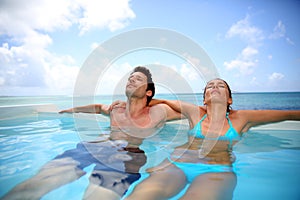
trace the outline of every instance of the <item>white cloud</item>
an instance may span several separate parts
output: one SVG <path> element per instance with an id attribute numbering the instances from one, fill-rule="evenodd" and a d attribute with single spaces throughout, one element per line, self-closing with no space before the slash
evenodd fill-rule
<path id="1" fill-rule="evenodd" d="M 271 39 L 277 39 L 285 36 L 286 31 L 285 29 L 285 25 L 280 21 L 278 21 L 277 25 L 274 27 L 273 32 L 269 37 Z"/>
<path id="2" fill-rule="evenodd" d="M 156 94 L 160 93 L 179 92 L 192 92 L 192 86 L 201 84 L 201 80 L 196 72 L 193 67 L 187 64 L 183 64 L 177 67 L 173 65 L 168 66 L 159 64 L 150 64 L 145 66 L 152 72 L 152 77 L 155 84 L 156 90 Z M 124 94 L 126 81 L 127 81 L 128 75 L 133 69 L 137 65 L 133 65 L 128 63 L 115 63 L 108 68 L 102 75 L 99 79 L 97 90 L 97 94 Z"/>
<path id="3" fill-rule="evenodd" d="M 108 27 L 110 31 L 114 31 L 123 28 L 128 25 L 130 19 L 134 19 L 136 14 L 132 11 L 129 6 L 129 2 L 126 0 L 112 0 L 108 1 L 102 0 L 103 1 L 87 0 L 79 0 L 79 4 L 83 11 L 83 17 L 79 19 L 80 30 L 81 28 L 80 34 L 84 34 L 87 31 L 94 27 L 100 27 L 98 28 Z"/>
<path id="4" fill-rule="evenodd" d="M 272 55 L 268 55 L 268 59 L 271 60 L 273 59 L 273 56 Z"/>
<path id="5" fill-rule="evenodd" d="M 64 56 L 60 57 L 56 56 L 52 57 L 51 61 L 48 62 L 44 64 L 46 73 L 45 80 L 46 85 L 51 89 L 55 90 L 56 89 L 62 91 L 73 91 L 73 88 L 79 71 L 79 67 L 75 65 L 73 58 L 69 56 Z"/>
<path id="6" fill-rule="evenodd" d="M 248 43 L 252 44 L 254 43 L 258 43 L 264 39 L 264 36 L 262 30 L 255 26 L 251 25 L 250 21 L 250 17 L 248 14 L 245 18 L 237 22 L 230 27 L 226 34 L 226 38 L 231 38 L 237 36 L 239 37 Z"/>
<path id="7" fill-rule="evenodd" d="M 242 50 L 241 57 L 242 59 L 247 60 L 252 59 L 252 57 L 258 54 L 258 50 L 252 47 L 249 46 L 247 47 L 246 48 Z"/>
<path id="8" fill-rule="evenodd" d="M 0 84 L 4 87 L 12 87 L 16 88 L 25 87 L 46 87 L 55 90 L 59 90 L 73 87 L 76 76 L 79 70 L 72 58 L 68 55 L 57 55 L 49 52 L 48 48 L 53 42 L 50 33 L 67 29 L 74 25 L 78 25 L 79 29 L 79 34 L 83 34 L 94 28 L 107 28 L 112 31 L 125 27 L 135 16 L 129 5 L 127 0 L 102 1 L 68 0 L 54 0 L 50 1 L 46 0 L 30 0 L 26 1 L 10 0 L 2 0 L 0 8 L 0 32 L 3 42 L 0 47 L 0 78 L 1 76 Z"/>
<path id="9" fill-rule="evenodd" d="M 239 71 L 240 74 L 244 75 L 248 75 L 253 73 L 254 69 L 257 65 L 258 61 L 256 57 L 259 53 L 258 48 L 261 44 L 265 38 L 262 30 L 259 28 L 251 24 L 250 17 L 248 14 L 244 19 L 240 20 L 231 26 L 227 32 L 225 37 L 228 38 L 238 37 L 239 38 L 246 42 L 248 46 L 242 50 L 236 58 L 236 59 L 229 61 L 225 61 L 224 64 L 227 70 L 231 70 L 235 69 Z"/>
<path id="10" fill-rule="evenodd" d="M 183 93 L 181 92 L 187 93 L 196 92 L 194 91 L 193 90 L 193 86 L 198 85 L 196 86 L 200 85 L 201 80 L 198 73 L 197 72 L 193 66 L 188 63 L 181 63 L 183 64 L 175 65 L 166 65 L 148 66 L 151 71 L 153 75 L 153 79 L 155 83 L 157 90 L 156 94 L 157 93 Z"/>
<path id="11" fill-rule="evenodd" d="M 0 33 L 12 36 L 18 36 L 20 37 L 31 34 L 31 32 L 35 32 L 36 30 L 49 32 L 53 31 L 57 29 L 63 29 L 67 28 L 72 25 L 72 24 L 76 18 L 74 14 L 74 7 L 71 0 L 63 0 L 65 1 L 55 0 L 51 1 L 43 0 L 38 1 L 32 0 L 25 1 L 11 0 L 5 0 L 1 2 L 1 6 L 0 29 Z"/>
<path id="12" fill-rule="evenodd" d="M 241 53 L 237 56 L 237 58 L 231 61 L 227 62 L 225 60 L 224 65 L 227 70 L 231 70 L 236 69 L 243 75 L 247 75 L 252 74 L 255 66 L 257 65 L 258 61 L 255 57 L 258 53 L 258 50 L 255 48 L 251 47 L 247 46 L 249 47 L 244 48 Z"/>
<path id="13" fill-rule="evenodd" d="M 127 81 L 128 76 L 126 76 L 127 74 L 133 70 L 133 66 L 132 66 L 128 63 L 122 63 L 120 64 L 114 64 L 110 66 L 107 70 L 105 70 L 103 74 L 99 77 L 97 91 L 98 94 L 112 94 L 116 93 L 120 94 L 124 94 L 125 88 L 125 81 Z"/>
<path id="14" fill-rule="evenodd" d="M 95 42 L 91 44 L 91 50 L 95 50 L 99 45 L 99 44 Z"/>
<path id="15" fill-rule="evenodd" d="M 6 80 L 2 77 L 0 77 L 0 86 L 4 85 L 5 81 Z"/>
<path id="16" fill-rule="evenodd" d="M 181 75 L 187 79 L 191 81 L 196 80 L 200 78 L 196 71 L 195 71 L 193 67 L 189 66 L 189 68 L 186 64 L 182 64 L 179 71 L 180 71 L 180 75 Z"/>
<path id="17" fill-rule="evenodd" d="M 252 77 L 251 81 L 250 82 L 251 85 L 258 85 L 257 78 L 256 77 Z"/>
<path id="18" fill-rule="evenodd" d="M 196 68 L 198 69 L 202 76 L 202 78 L 205 78 L 207 82 L 208 81 L 214 78 L 219 77 L 218 71 L 216 69 L 213 63 L 206 59 L 201 60 L 198 58 L 187 53 L 184 53 L 183 55 L 188 62 Z M 197 74 L 197 72 L 195 70 L 191 73 L 193 74 Z"/>
<path id="19" fill-rule="evenodd" d="M 130 19 L 134 19 L 136 14 L 131 10 L 128 0 L 114 0 L 108 1 L 102 0 L 98 1 L 90 0 L 38 0 L 40 1 L 32 0 L 23 1 L 13 0 L 4 0 L 1 2 L 0 13 L 0 33 L 14 36 L 28 34 L 32 31 L 38 30 L 41 31 L 52 32 L 58 29 L 66 29 L 74 24 L 78 24 L 82 34 L 94 27 L 103 28 L 109 28 L 109 30 L 114 31 L 124 27 L 128 24 Z"/>
<path id="20" fill-rule="evenodd" d="M 291 45 L 295 45 L 295 43 L 288 37 L 286 37 L 287 44 L 288 43 Z"/>
<path id="21" fill-rule="evenodd" d="M 288 37 L 286 37 L 286 30 L 285 25 L 281 22 L 283 21 L 278 21 L 278 22 L 274 28 L 272 33 L 269 35 L 269 39 L 276 39 L 285 38 L 286 42 L 291 45 L 294 45 L 294 42 Z"/>
<path id="22" fill-rule="evenodd" d="M 40 49 L 36 47 L 29 49 L 26 45 L 15 47 L 17 46 L 10 47 L 7 43 L 0 46 L 0 61 L 1 65 L 0 74 L 5 80 L 5 85 L 10 86 L 16 86 L 21 85 L 26 87 L 35 86 L 44 86 L 45 82 L 43 80 L 45 73 L 43 66 L 44 62 L 43 59 L 48 53 L 42 50 L 44 49 Z"/>
<path id="23" fill-rule="evenodd" d="M 269 75 L 268 79 L 271 81 L 276 81 L 280 80 L 284 78 L 284 74 L 279 73 L 275 72 L 274 72 L 270 75 Z"/>
<path id="24" fill-rule="evenodd" d="M 50 89 L 54 91 L 57 90 L 59 91 L 69 89 L 68 92 L 72 91 L 79 67 L 74 65 L 73 59 L 69 56 L 64 56 L 60 57 L 52 54 L 41 48 L 36 48 L 28 49 L 27 45 L 22 46 L 18 47 L 10 47 L 6 44 L 3 44 L 0 48 L 0 62 L 1 64 L 0 75 L 2 79 L 2 87 L 12 88 L 23 87 L 42 87 Z"/>

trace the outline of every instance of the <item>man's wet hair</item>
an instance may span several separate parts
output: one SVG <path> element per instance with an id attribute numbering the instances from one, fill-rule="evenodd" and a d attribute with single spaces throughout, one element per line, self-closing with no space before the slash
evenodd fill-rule
<path id="1" fill-rule="evenodd" d="M 140 72 L 144 74 L 147 78 L 147 87 L 146 91 L 148 91 L 148 90 L 152 91 L 152 95 L 151 96 L 147 96 L 147 105 L 149 104 L 155 94 L 155 85 L 152 79 L 152 75 L 150 71 L 146 67 L 142 66 L 137 66 L 139 67 L 135 67 L 132 73 L 136 72 Z"/>

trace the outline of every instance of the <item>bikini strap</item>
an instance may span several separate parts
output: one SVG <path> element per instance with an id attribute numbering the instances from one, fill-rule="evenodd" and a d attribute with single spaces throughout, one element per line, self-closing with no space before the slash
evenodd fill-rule
<path id="1" fill-rule="evenodd" d="M 207 114 L 203 114 L 205 115 L 200 119 L 199 123 L 201 123 L 207 116 Z"/>
<path id="2" fill-rule="evenodd" d="M 231 129 L 235 131 L 236 132 L 229 118 L 229 112 L 227 112 L 226 115 L 226 117 L 228 121 L 230 128 Z M 231 143 L 228 144 L 228 148 L 231 149 L 232 149 L 232 140 L 234 139 L 230 138 L 229 142 Z"/>
<path id="3" fill-rule="evenodd" d="M 230 128 L 233 128 L 233 126 L 229 118 L 229 112 L 227 112 L 226 115 L 226 117 L 228 121 Z M 201 128 L 201 124 L 203 120 L 207 117 L 207 114 L 205 114 L 198 123 L 200 124 L 200 128 Z"/>
<path id="4" fill-rule="evenodd" d="M 206 118 L 207 114 L 206 113 L 194 127 L 193 129 L 196 129 L 194 128 L 199 127 L 200 134 L 202 132 L 202 128 L 201 125 L 202 121 Z"/>
<path id="5" fill-rule="evenodd" d="M 230 128 L 233 128 L 233 126 L 229 118 L 229 112 L 227 112 L 226 115 L 226 117 L 228 121 Z"/>

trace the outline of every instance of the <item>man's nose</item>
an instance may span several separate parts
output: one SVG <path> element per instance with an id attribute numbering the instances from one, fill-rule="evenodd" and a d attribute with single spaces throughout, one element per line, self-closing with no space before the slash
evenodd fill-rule
<path id="1" fill-rule="evenodd" d="M 128 80 L 132 83 L 133 82 L 135 82 L 135 78 L 133 77 L 132 77 Z"/>

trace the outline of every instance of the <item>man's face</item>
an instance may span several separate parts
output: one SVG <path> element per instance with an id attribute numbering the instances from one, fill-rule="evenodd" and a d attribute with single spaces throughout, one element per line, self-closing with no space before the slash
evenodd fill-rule
<path id="1" fill-rule="evenodd" d="M 126 96 L 129 97 L 133 97 L 142 98 L 146 96 L 147 82 L 147 76 L 140 72 L 133 72 L 129 77 L 126 86 Z"/>

